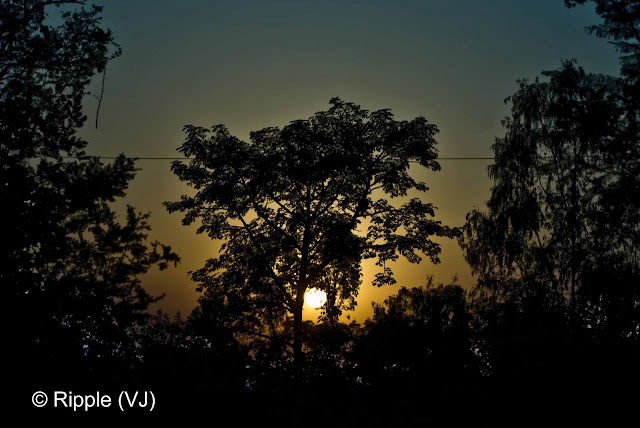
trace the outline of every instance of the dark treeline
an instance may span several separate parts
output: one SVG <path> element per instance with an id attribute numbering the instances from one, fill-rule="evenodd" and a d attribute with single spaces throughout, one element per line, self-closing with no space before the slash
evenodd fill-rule
<path id="1" fill-rule="evenodd" d="M 148 240 L 148 215 L 129 207 L 121 222 L 110 204 L 123 196 L 135 173 L 134 162 L 122 155 L 109 165 L 85 153 L 87 143 L 74 134 L 87 121 L 81 107 L 88 83 L 122 53 L 111 32 L 100 27 L 100 7 L 44 0 L 3 1 L 0 10 L 0 146 L 3 212 L 7 227 L 0 248 L 3 264 L 0 277 L 9 307 L 4 348 L 17 408 L 36 414 L 55 413 L 52 408 L 35 409 L 29 401 L 33 391 L 153 390 L 161 399 L 157 412 L 211 410 L 212 418 L 262 421 L 270 418 L 294 426 L 306 417 L 334 425 L 404 425 L 431 421 L 490 420 L 501 417 L 535 418 L 561 408 L 574 420 L 591 417 L 608 402 L 621 414 L 630 411 L 638 392 L 619 393 L 640 378 L 640 2 L 594 0 L 602 22 L 588 30 L 611 41 L 621 53 L 621 76 L 592 75 L 570 60 L 533 82 L 521 81 L 517 92 L 507 99 L 512 112 L 503 122 L 506 134 L 492 145 L 495 159 L 488 171 L 494 185 L 486 209 L 469 212 L 465 226 L 450 228 L 435 219 L 435 207 L 421 198 L 401 199 L 409 193 L 429 190 L 407 173 L 410 161 L 437 172 L 436 127 L 423 118 L 397 122 L 389 110 L 371 112 L 334 97 L 328 110 L 280 128 L 268 128 L 252 133 L 250 144 L 236 139 L 221 125 L 208 129 L 189 125 L 180 151 L 193 159 L 188 163 L 174 162 L 171 170 L 198 193 L 166 204 L 167 210 L 184 212 L 184 225 L 200 221 L 198 232 L 225 242 L 219 255 L 191 276 L 202 295 L 197 308 L 188 316 L 149 313 L 149 306 L 163 297 L 148 295 L 138 277 L 154 266 L 164 269 L 180 261 L 169 246 Z M 403 288 L 375 307 L 373 317 L 362 324 L 343 322 L 359 293 L 362 259 L 374 259 L 380 268 L 374 286 L 394 285 L 392 262 L 401 257 L 418 264 L 424 255 L 437 264 L 442 252 L 434 237 L 457 239 L 478 281 L 471 290 L 429 278 L 423 287 Z M 317 323 L 302 320 L 305 292 L 313 287 L 326 292 L 327 302 Z M 57 26 L 45 19 L 67 3 Z M 588 2 L 566 0 L 568 8 Z"/>

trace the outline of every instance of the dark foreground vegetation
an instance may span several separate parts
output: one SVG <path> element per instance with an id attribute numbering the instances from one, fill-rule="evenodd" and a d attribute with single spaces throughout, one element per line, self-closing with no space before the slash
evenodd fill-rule
<path id="1" fill-rule="evenodd" d="M 146 293 L 137 277 L 152 267 L 166 268 L 180 260 L 167 245 L 148 241 L 148 215 L 130 207 L 121 223 L 110 203 L 123 196 L 136 168 L 123 154 L 109 165 L 84 153 L 87 143 L 74 135 L 86 120 L 81 104 L 89 81 L 121 53 L 110 32 L 100 27 L 99 8 L 72 1 L 10 0 L 0 6 L 0 117 L 1 199 L 6 226 L 0 249 L 3 262 L 0 278 L 6 297 L 5 376 L 13 393 L 7 409 L 31 416 L 71 415 L 72 409 L 35 408 L 30 400 L 34 391 L 117 394 L 124 389 L 155 392 L 158 401 L 155 414 L 208 414 L 212 421 L 255 423 L 397 426 L 502 420 L 516 425 L 553 416 L 572 423 L 600 419 L 606 423 L 636 411 L 640 362 L 640 2 L 627 0 L 594 1 L 603 22 L 589 30 L 610 40 L 622 54 L 620 77 L 589 74 L 571 60 L 534 82 L 523 81 L 510 100 L 512 112 L 504 122 L 505 135 L 494 143 L 495 161 L 488 170 L 494 186 L 486 210 L 471 211 L 463 228 L 449 227 L 434 219 L 434 206 L 417 197 L 399 206 L 391 200 L 428 189 L 407 174 L 410 161 L 437 172 L 436 127 L 422 118 L 396 122 L 388 109 L 371 113 L 336 97 L 329 110 L 279 129 L 269 128 L 253 133 L 249 144 L 234 138 L 221 124 L 209 130 L 188 125 L 182 152 L 192 158 L 189 164 L 173 163 L 172 172 L 199 191 L 196 196 L 165 204 L 169 210 L 185 212 L 185 225 L 201 220 L 200 232 L 226 242 L 220 255 L 192 275 L 203 298 L 189 317 L 148 312 L 149 305 L 159 299 Z M 423 287 L 403 289 L 374 307 L 374 317 L 362 324 L 340 322 L 354 304 L 360 284 L 360 261 L 374 257 L 381 269 L 374 286 L 395 284 L 390 262 L 402 257 L 417 264 L 423 255 L 437 264 L 441 250 L 432 237 L 457 238 L 479 282 L 470 290 L 429 279 Z M 324 290 L 329 298 L 318 324 L 302 321 L 303 294 L 312 287 Z M 63 5 L 59 25 L 46 24 L 45 17 Z M 354 232 L 367 219 L 366 237 Z M 587 2 L 566 0 L 569 8 Z"/>

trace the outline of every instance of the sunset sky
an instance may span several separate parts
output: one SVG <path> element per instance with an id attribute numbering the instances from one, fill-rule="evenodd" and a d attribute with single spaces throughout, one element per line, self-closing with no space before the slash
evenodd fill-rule
<path id="1" fill-rule="evenodd" d="M 281 126 L 329 108 L 329 100 L 336 96 L 371 110 L 390 108 L 397 119 L 411 119 L 422 115 L 437 126 L 440 157 L 488 157 L 494 138 L 503 135 L 500 120 L 509 113 L 503 100 L 517 89 L 517 78 L 533 78 L 542 71 L 559 67 L 563 59 L 575 58 L 589 72 L 617 74 L 617 53 L 606 42 L 584 32 L 584 26 L 600 22 L 592 6 L 566 9 L 562 0 L 503 0 L 413 1 L 349 0 L 331 1 L 111 0 L 104 2 L 104 26 L 113 30 L 124 54 L 109 64 L 97 130 L 95 126 L 96 99 L 89 96 L 86 103 L 87 123 L 81 134 L 89 143 L 87 153 L 104 156 L 159 157 L 181 156 L 176 150 L 184 142 L 183 125 L 208 126 L 224 123 L 235 136 L 248 141 L 249 132 L 271 126 Z M 167 293 L 160 307 L 170 312 L 181 311 L 186 316 L 196 304 L 197 294 L 187 272 L 201 267 L 206 259 L 216 255 L 219 244 L 195 233 L 196 227 L 183 227 L 181 214 L 168 214 L 161 204 L 191 191 L 171 173 L 169 160 L 138 160 L 139 171 L 124 202 L 151 213 L 151 239 L 170 245 L 183 259 L 178 268 L 146 274 L 142 282 L 152 294 Z M 451 226 L 462 226 L 467 211 L 484 205 L 492 186 L 486 174 L 487 160 L 441 160 L 442 171 L 434 173 L 413 172 L 431 187 L 423 197 L 438 206 L 437 219 Z M 474 281 L 456 242 L 443 242 L 441 264 L 396 265 L 397 286 L 375 290 L 370 281 L 379 269 L 367 261 L 357 308 L 351 317 L 361 322 L 371 315 L 371 301 L 379 302 L 402 286 L 423 285 L 427 274 L 446 284 L 457 273 L 460 283 L 468 289 Z M 99 94 L 99 78 L 90 89 Z M 306 309 L 307 318 L 318 315 Z"/>

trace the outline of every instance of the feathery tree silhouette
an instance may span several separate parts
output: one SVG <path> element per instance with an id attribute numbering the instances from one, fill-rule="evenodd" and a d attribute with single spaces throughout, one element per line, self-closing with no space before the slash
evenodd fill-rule
<path id="1" fill-rule="evenodd" d="M 192 159 L 188 164 L 173 162 L 173 173 L 197 190 L 196 196 L 183 196 L 181 201 L 165 203 L 168 210 L 185 212 L 184 225 L 200 219 L 203 225 L 197 231 L 225 241 L 219 257 L 210 259 L 204 267 L 192 274 L 200 290 L 206 290 L 201 300 L 202 310 L 215 301 L 216 313 L 236 310 L 235 326 L 260 331 L 270 325 L 266 320 L 293 314 L 293 339 L 294 359 L 299 365 L 303 356 L 301 334 L 304 294 L 311 286 L 327 290 L 332 297 L 330 305 L 346 308 L 352 305 L 360 284 L 362 259 L 375 258 L 384 269 L 373 281 L 376 286 L 394 283 L 392 269 L 384 263 L 403 256 L 412 263 L 421 262 L 418 250 L 437 264 L 440 248 L 431 236 L 456 237 L 456 231 L 433 219 L 435 207 L 416 198 L 398 206 L 391 204 L 391 198 L 406 196 L 409 190 L 427 191 L 426 184 L 413 180 L 408 171 L 412 159 L 432 170 L 438 170 L 435 135 L 438 129 L 421 117 L 408 121 L 396 121 L 389 110 L 369 112 L 354 104 L 334 98 L 328 111 L 319 112 L 307 120 L 297 120 L 282 128 L 268 128 L 252 133 L 250 144 L 234 138 L 222 124 L 209 129 L 185 125 L 187 139 L 178 150 Z M 358 227 L 366 220 L 368 224 L 364 233 L 358 233 Z"/>
<path id="2" fill-rule="evenodd" d="M 3 261 L 0 280 L 6 293 L 12 321 L 21 327 L 12 330 L 10 351 L 28 379 L 28 372 L 37 372 L 33 379 L 40 381 L 54 375 L 69 380 L 83 376 L 83 368 L 92 368 L 106 360 L 117 365 L 137 359 L 134 343 L 129 339 L 127 328 L 146 316 L 143 311 L 155 300 L 143 289 L 137 276 L 154 265 L 164 268 L 170 262 L 177 263 L 178 258 L 169 248 L 157 242 L 147 243 L 148 216 L 128 207 L 125 224 L 119 223 L 109 203 L 124 195 L 128 183 L 134 176 L 134 162 L 121 155 L 109 165 L 85 154 L 86 142 L 74 134 L 87 120 L 81 108 L 85 90 L 94 74 L 103 72 L 109 60 L 120 55 L 120 48 L 115 42 L 112 33 L 100 26 L 100 6 L 85 7 L 83 1 L 3 0 L 0 11 L 0 159 L 2 163 L 0 201 L 7 226 L 0 247 L 0 256 Z M 63 5 L 70 7 L 56 20 L 47 19 L 49 12 Z"/>

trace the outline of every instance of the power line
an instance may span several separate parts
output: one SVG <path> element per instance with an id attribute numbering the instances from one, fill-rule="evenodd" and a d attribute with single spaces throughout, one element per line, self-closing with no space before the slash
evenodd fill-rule
<path id="1" fill-rule="evenodd" d="M 492 157 L 439 157 L 434 160 L 494 160 L 494 158 Z"/>
<path id="2" fill-rule="evenodd" d="M 195 158 L 189 157 L 142 157 L 126 156 L 127 159 L 142 160 L 192 160 Z M 438 157 L 433 160 L 494 160 L 494 157 Z M 118 158 L 115 156 L 97 156 L 98 158 L 108 160 L 114 160 Z M 62 159 L 76 159 L 75 157 L 71 156 L 63 156 Z M 409 161 L 415 163 L 420 163 L 417 161 Z"/>

